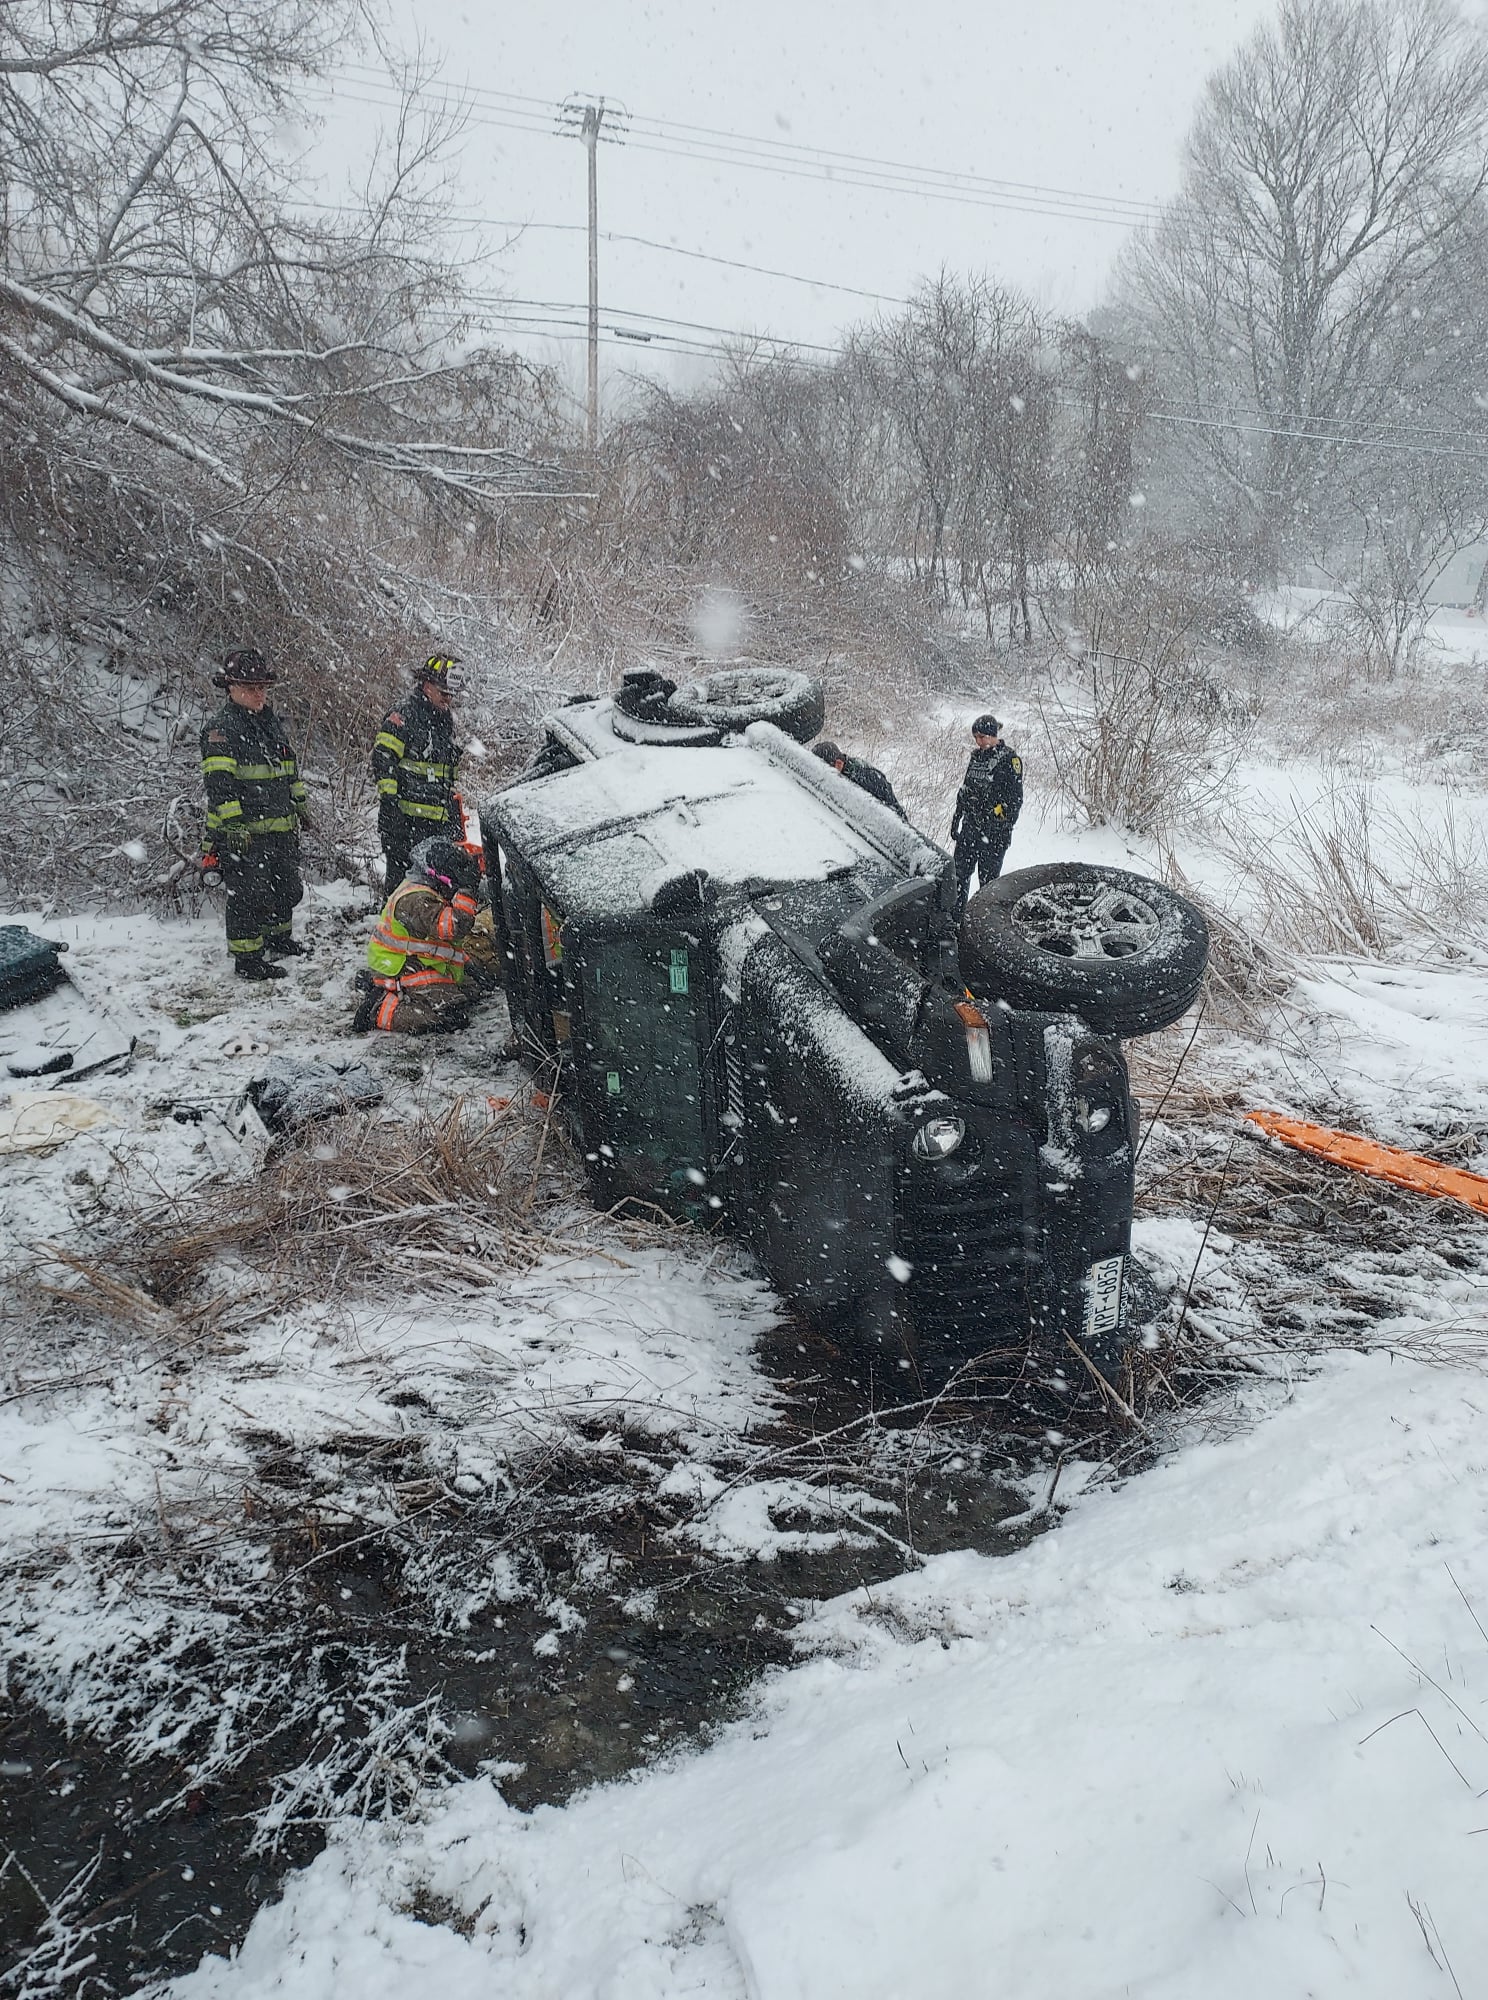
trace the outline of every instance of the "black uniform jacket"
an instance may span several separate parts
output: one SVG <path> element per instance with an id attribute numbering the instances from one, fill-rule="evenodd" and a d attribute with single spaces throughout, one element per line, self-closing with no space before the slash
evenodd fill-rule
<path id="1" fill-rule="evenodd" d="M 417 689 L 399 706 L 384 717 L 372 750 L 371 767 L 382 805 L 394 802 L 408 819 L 428 823 L 427 832 L 455 817 L 454 800 L 457 784 L 458 756 L 451 713 L 437 708 Z"/>
<path id="2" fill-rule="evenodd" d="M 864 761 L 851 757 L 845 757 L 842 774 L 892 810 L 903 820 L 907 817 L 894 792 L 890 782 L 884 773 Z"/>
<path id="3" fill-rule="evenodd" d="M 952 825 L 953 839 L 961 843 L 1006 839 L 1019 814 L 1023 799 L 1023 768 L 1021 758 L 1004 742 L 990 749 L 974 749 L 958 794 Z"/>
<path id="4" fill-rule="evenodd" d="M 200 732 L 201 760 L 207 803 L 204 844 L 208 851 L 219 842 L 229 848 L 248 836 L 297 833 L 306 816 L 306 790 L 282 722 L 270 705 L 255 713 L 228 699 Z"/>

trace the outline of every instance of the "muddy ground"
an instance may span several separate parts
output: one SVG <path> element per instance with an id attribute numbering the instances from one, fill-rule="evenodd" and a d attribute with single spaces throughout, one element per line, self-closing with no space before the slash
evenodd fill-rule
<path id="1" fill-rule="evenodd" d="M 1054 1464 L 1050 1446 L 1008 1436 L 1000 1419 L 970 1408 L 943 1408 L 927 1446 L 921 1412 L 903 1418 L 920 1436 L 909 1471 L 881 1528 L 828 1551 L 782 1552 L 772 1560 L 727 1560 L 675 1536 L 682 1509 L 657 1497 L 654 1477 L 576 1459 L 548 1482 L 523 1558 L 583 1616 L 583 1626 L 554 1654 L 541 1645 L 550 1620 L 533 1594 L 477 1616 L 466 1632 L 431 1632 L 420 1592 L 406 1580 L 420 1532 L 314 1547 L 288 1533 L 275 1546 L 282 1572 L 301 1571 L 292 1609 L 280 1614 L 332 1699 L 371 1672 L 395 1672 L 406 1709 L 424 1713 L 420 1756 L 402 1743 L 408 1787 L 491 1770 L 517 1808 L 557 1802 L 701 1736 L 738 1712 L 758 1677 L 794 1657 L 793 1629 L 815 1602 L 886 1579 L 920 1554 L 968 1546 L 993 1553 L 1019 1546 L 1051 1520 L 1014 1480 Z M 15 1857 L 0 1883 L 0 1932 L 12 1978 L 0 1991 L 102 2000 L 191 1968 L 206 1951 L 230 1952 L 288 1872 L 310 1860 L 326 1839 L 325 1818 L 286 1816 L 269 1844 L 262 1827 L 289 1774 L 345 1749 L 340 1719 L 325 1712 L 251 1754 L 223 1784 L 185 1791 L 179 1758 L 126 1763 L 118 1751 L 13 1697 L 0 1705 L 0 1850 Z M 785 1392 L 782 1442 L 834 1432 L 869 1412 L 882 1391 L 823 1336 L 789 1324 L 766 1341 L 762 1361 Z M 439 1534 L 468 1537 L 472 1565 L 512 1526 L 469 1512 L 438 1522 Z M 266 1443 L 263 1475 L 292 1492 L 298 1469 Z"/>

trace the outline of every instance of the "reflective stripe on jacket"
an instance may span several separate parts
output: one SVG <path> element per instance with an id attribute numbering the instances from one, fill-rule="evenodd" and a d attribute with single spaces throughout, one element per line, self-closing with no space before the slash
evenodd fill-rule
<path id="1" fill-rule="evenodd" d="M 381 798 L 395 802 L 408 818 L 443 823 L 455 818 L 454 797 L 457 785 L 458 757 L 451 714 L 436 708 L 416 689 L 401 706 L 384 716 L 371 753 L 371 771 Z"/>
<path id="2" fill-rule="evenodd" d="M 469 959 L 457 941 L 470 931 L 477 906 L 472 898 L 460 894 L 449 904 L 424 884 L 406 880 L 390 897 L 369 940 L 367 959 L 369 968 L 380 985 L 396 981 L 406 991 L 421 985 L 461 983 Z"/>
<path id="3" fill-rule="evenodd" d="M 228 700 L 200 732 L 201 765 L 206 796 L 204 847 L 210 850 L 219 834 L 238 835 L 294 834 L 306 816 L 306 789 L 281 719 L 268 706 L 256 713 Z"/>

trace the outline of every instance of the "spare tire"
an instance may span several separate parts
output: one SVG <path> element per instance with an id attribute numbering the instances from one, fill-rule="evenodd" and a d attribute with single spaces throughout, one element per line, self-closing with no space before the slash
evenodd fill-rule
<path id="1" fill-rule="evenodd" d="M 616 703 L 611 705 L 610 724 L 613 735 L 627 742 L 658 747 L 711 747 L 721 743 L 726 730 L 718 724 L 702 725 L 648 719 L 627 713 Z"/>
<path id="2" fill-rule="evenodd" d="M 754 722 L 770 722 L 799 742 L 808 742 L 821 731 L 825 715 L 824 697 L 820 681 L 795 670 L 761 667 L 722 669 L 677 689 L 668 702 L 668 716 L 678 722 L 705 725 L 737 733 Z"/>
<path id="3" fill-rule="evenodd" d="M 1208 960 L 1208 927 L 1199 909 L 1161 883 L 1113 868 L 1066 861 L 1015 871 L 982 888 L 969 902 L 960 929 L 961 975 L 977 997 L 999 1000 L 1019 1009 L 1075 1012 L 1094 1033 L 1121 1038 L 1153 1032 L 1180 1018 L 1197 998 Z"/>

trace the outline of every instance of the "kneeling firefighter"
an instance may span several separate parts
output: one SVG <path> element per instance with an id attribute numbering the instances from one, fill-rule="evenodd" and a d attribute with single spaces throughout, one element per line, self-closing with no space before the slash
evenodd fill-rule
<path id="1" fill-rule="evenodd" d="M 388 899 L 368 944 L 368 965 L 357 982 L 365 989 L 353 1022 L 353 1032 L 379 1030 L 408 1033 L 453 1031 L 468 1026 L 470 997 L 465 985 L 469 958 L 460 941 L 467 937 L 477 914 L 480 873 L 477 861 L 453 840 L 438 835 L 421 843 L 410 857 L 407 874 Z"/>

